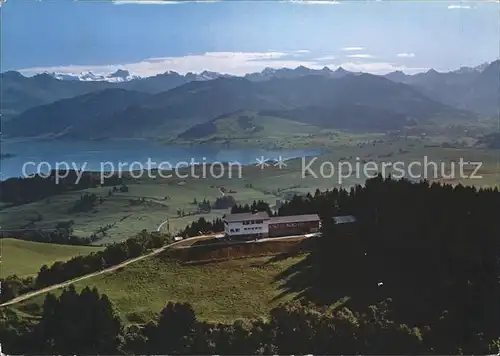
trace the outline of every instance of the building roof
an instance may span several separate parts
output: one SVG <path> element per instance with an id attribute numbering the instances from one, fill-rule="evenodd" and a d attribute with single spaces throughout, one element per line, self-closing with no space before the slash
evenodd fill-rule
<path id="1" fill-rule="evenodd" d="M 301 215 L 283 216 L 271 217 L 269 224 L 284 223 L 301 222 L 320 221 L 319 215 L 315 214 L 307 214 L 305 215 Z"/>
<path id="2" fill-rule="evenodd" d="M 269 220 L 269 216 L 267 212 L 256 212 L 254 213 L 243 213 L 227 214 L 223 219 L 224 221 L 231 222 L 235 222 L 253 220 L 259 219 L 260 220 Z"/>
<path id="3" fill-rule="evenodd" d="M 352 223 L 356 222 L 356 218 L 354 216 L 350 215 L 345 215 L 347 216 L 336 216 L 332 218 L 335 225 L 336 224 L 341 224 Z"/>

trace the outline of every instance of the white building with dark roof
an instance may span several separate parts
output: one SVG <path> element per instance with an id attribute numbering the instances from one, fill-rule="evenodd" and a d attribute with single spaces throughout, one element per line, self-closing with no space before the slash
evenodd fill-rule
<path id="1" fill-rule="evenodd" d="M 286 216 L 269 217 L 266 212 L 258 212 L 254 213 L 246 213 L 230 214 L 223 217 L 225 231 L 225 235 L 229 237 L 254 238 L 272 237 L 298 235 L 318 232 L 321 226 L 320 218 L 317 214 L 313 214 Z"/>
<path id="2" fill-rule="evenodd" d="M 261 238 L 269 236 L 269 223 L 270 218 L 267 212 L 257 212 L 255 213 L 243 213 L 229 214 L 223 217 L 225 235 L 232 237 L 240 237 Z"/>

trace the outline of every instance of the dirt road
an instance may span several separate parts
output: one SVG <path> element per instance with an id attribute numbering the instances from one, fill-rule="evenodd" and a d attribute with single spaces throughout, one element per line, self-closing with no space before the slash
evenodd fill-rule
<path id="1" fill-rule="evenodd" d="M 123 262 L 119 264 L 100 271 L 89 274 L 38 290 L 21 295 L 2 304 L 0 306 L 1 307 L 12 305 L 44 293 L 68 286 L 74 283 L 100 275 L 111 272 L 128 265 L 153 256 L 169 248 L 178 248 L 180 249 L 198 247 L 191 244 L 186 246 L 186 241 L 188 240 L 193 243 L 197 240 L 203 240 L 209 238 L 213 238 L 221 235 L 220 234 L 215 234 L 203 235 L 179 241 L 166 245 L 147 254 Z M 270 241 L 295 240 L 303 240 L 316 234 L 310 234 L 306 235 L 289 236 L 273 238 L 266 238 L 255 241 L 253 240 L 244 242 L 247 243 L 261 243 Z M 216 243 L 211 245 L 216 245 L 240 244 L 243 242 L 230 242 Z M 206 245 L 198 245 L 201 246 L 208 246 Z"/>
<path id="2" fill-rule="evenodd" d="M 54 285 L 49 286 L 38 290 L 21 295 L 6 302 L 0 305 L 2 307 L 11 305 L 16 304 L 23 301 L 38 295 L 52 291 L 89 278 L 111 272 L 128 265 L 139 261 L 143 259 L 148 258 L 157 254 L 169 248 L 175 247 L 178 244 L 182 243 L 184 241 L 178 241 L 164 246 L 149 253 L 132 259 L 127 260 L 117 265 L 89 274 L 70 280 Z M 190 239 L 204 239 L 208 237 L 212 237 L 215 235 L 204 235 L 202 236 L 194 237 Z"/>
<path id="3" fill-rule="evenodd" d="M 198 248 L 202 248 L 208 246 L 228 246 L 233 245 L 252 244 L 256 244 L 268 242 L 287 241 L 297 241 L 304 240 L 311 237 L 316 236 L 312 234 L 306 235 L 297 235 L 278 237 L 263 238 L 256 240 L 247 240 L 235 241 L 227 240 L 208 244 L 204 244 L 194 245 L 195 240 L 189 244 L 185 243 L 174 246 L 173 248 L 177 249 Z"/>

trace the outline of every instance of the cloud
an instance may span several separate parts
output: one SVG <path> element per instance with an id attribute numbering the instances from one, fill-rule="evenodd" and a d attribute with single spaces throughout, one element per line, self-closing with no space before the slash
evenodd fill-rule
<path id="1" fill-rule="evenodd" d="M 294 68 L 301 65 L 320 69 L 319 64 L 311 60 L 300 60 L 291 53 L 275 51 L 271 52 L 210 52 L 199 54 L 188 55 L 181 57 L 163 57 L 149 58 L 139 62 L 103 65 L 75 65 L 44 67 L 25 68 L 19 71 L 26 75 L 31 75 L 42 72 L 77 73 L 91 71 L 96 74 L 100 74 L 104 75 L 109 74 L 119 69 L 127 69 L 132 75 L 147 76 L 151 76 L 168 71 L 175 71 L 183 74 L 189 72 L 199 72 L 206 70 L 235 75 L 241 75 L 251 72 L 260 71 L 266 67 L 280 68 L 283 67 Z"/>
<path id="2" fill-rule="evenodd" d="M 219 0 L 179 0 L 181 1 L 175 0 L 112 0 L 113 3 L 117 5 L 131 4 L 154 5 L 170 5 L 174 4 L 193 3 L 193 2 L 198 3 L 210 3 L 219 2 Z"/>
<path id="3" fill-rule="evenodd" d="M 404 58 L 411 58 L 415 57 L 415 54 L 413 53 L 399 53 L 398 52 L 397 57 Z"/>
<path id="4" fill-rule="evenodd" d="M 155 5 L 159 4 L 163 5 L 174 4 L 178 4 L 183 2 L 179 1 L 173 1 L 167 0 L 169 1 L 159 0 L 114 0 L 113 3 L 117 5 L 130 4 L 140 4 Z"/>
<path id="5" fill-rule="evenodd" d="M 409 68 L 398 64 L 382 62 L 350 61 L 344 63 L 335 61 L 335 57 L 328 56 L 310 59 L 293 56 L 293 52 L 269 51 L 265 52 L 209 52 L 178 57 L 158 57 L 145 59 L 139 62 L 98 65 L 75 65 L 27 68 L 18 71 L 28 76 L 44 72 L 54 72 L 66 74 L 77 74 L 90 71 L 97 75 L 107 75 L 119 69 L 128 70 L 131 74 L 144 77 L 152 76 L 169 71 L 175 71 L 182 74 L 189 72 L 201 72 L 205 70 L 234 75 L 243 75 L 247 73 L 258 72 L 267 67 L 274 68 L 295 68 L 302 65 L 312 69 L 320 69 L 326 66 L 332 69 L 341 66 L 347 70 L 380 74 L 398 70 L 409 73 L 429 69 L 427 68 Z"/>
<path id="6" fill-rule="evenodd" d="M 297 50 L 293 52 L 300 53 L 310 53 L 310 51 L 309 50 L 301 49 L 303 50 Z"/>
<path id="7" fill-rule="evenodd" d="M 340 66 L 348 71 L 369 73 L 382 75 L 391 72 L 398 71 L 402 71 L 408 74 L 412 74 L 420 72 L 425 72 L 430 68 L 424 68 L 408 67 L 400 65 L 394 63 L 384 62 L 347 62 L 345 63 L 341 63 Z M 333 65 L 328 67 L 333 68 Z"/>
<path id="8" fill-rule="evenodd" d="M 314 58 L 315 61 L 328 61 L 336 59 L 336 57 L 332 55 L 326 55 L 328 56 L 323 56 Z"/>
<path id="9" fill-rule="evenodd" d="M 298 4 L 313 5 L 335 5 L 340 4 L 340 1 L 330 0 L 291 0 L 287 1 L 283 1 L 286 2 Z"/>
<path id="10" fill-rule="evenodd" d="M 473 8 L 469 5 L 457 4 L 453 4 L 448 6 L 448 9 L 471 9 Z"/>
<path id="11" fill-rule="evenodd" d="M 369 54 L 353 54 L 351 55 L 347 55 L 347 57 L 352 58 L 374 58 L 374 56 Z"/>
<path id="12" fill-rule="evenodd" d="M 342 47 L 341 50 L 344 51 L 359 51 L 364 49 L 364 47 Z"/>

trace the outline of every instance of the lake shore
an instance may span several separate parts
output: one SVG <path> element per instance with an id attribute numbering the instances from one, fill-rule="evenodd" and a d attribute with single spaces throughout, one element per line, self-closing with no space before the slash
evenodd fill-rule
<path id="1" fill-rule="evenodd" d="M 93 141 L 52 141 L 36 139 L 32 140 L 3 140 L 3 148 L 18 153 L 2 163 L 2 181 L 11 177 L 27 176 L 34 173 L 47 172 L 53 169 L 70 169 L 97 172 L 108 170 L 123 170 L 132 171 L 159 168 L 163 169 L 187 166 L 198 163 L 203 164 L 229 162 L 237 162 L 242 165 L 256 164 L 257 160 L 263 158 L 276 160 L 280 157 L 286 159 L 316 155 L 322 151 L 315 149 L 278 149 L 274 150 L 251 147 L 240 148 L 232 147 L 227 148 L 219 145 L 167 145 L 142 139 Z"/>

